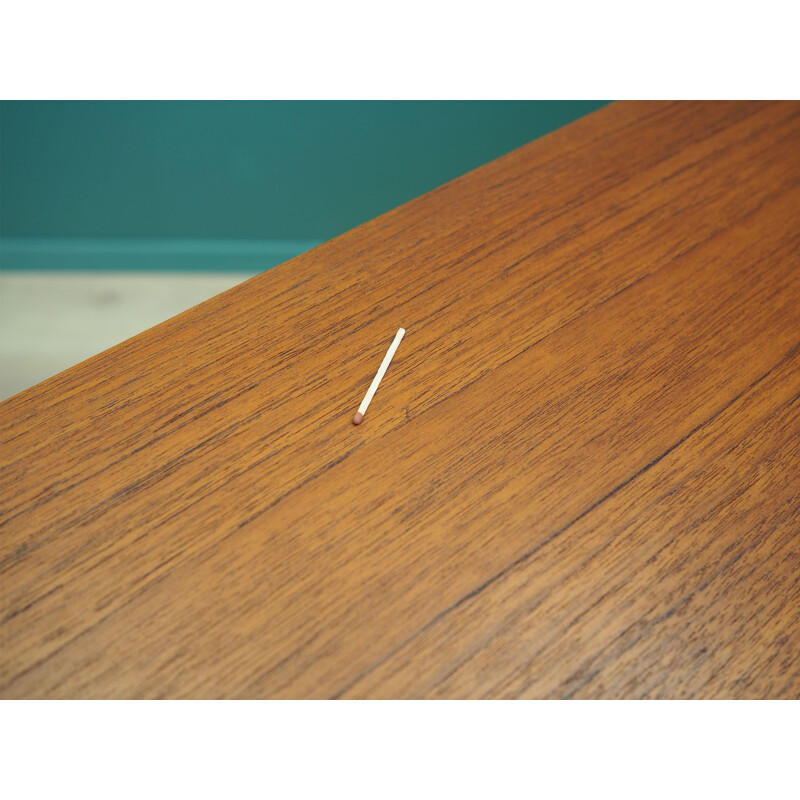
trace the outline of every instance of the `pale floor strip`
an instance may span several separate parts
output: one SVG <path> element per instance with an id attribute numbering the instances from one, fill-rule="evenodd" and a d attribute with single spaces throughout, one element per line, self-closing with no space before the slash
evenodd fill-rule
<path id="1" fill-rule="evenodd" d="M 0 400 L 5 399 L 45 379 L 165 320 L 249 278 L 251 274 L 233 273 L 5 272 L 0 271 Z"/>

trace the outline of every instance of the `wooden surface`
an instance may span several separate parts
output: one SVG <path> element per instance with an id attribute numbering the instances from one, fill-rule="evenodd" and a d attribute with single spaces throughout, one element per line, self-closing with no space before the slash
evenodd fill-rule
<path id="1" fill-rule="evenodd" d="M 317 248 L 7 401 L 2 411 L 0 694 L 9 697 L 799 697 L 800 682 L 800 104 L 614 104 Z M 360 428 L 349 422 L 398 327 L 408 332 Z"/>

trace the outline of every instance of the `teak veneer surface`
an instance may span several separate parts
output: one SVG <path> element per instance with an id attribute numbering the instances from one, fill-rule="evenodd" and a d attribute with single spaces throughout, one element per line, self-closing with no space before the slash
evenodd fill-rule
<path id="1" fill-rule="evenodd" d="M 800 680 L 800 103 L 625 103 L 611 105 L 316 248 L 0 404 L 0 696 L 7 697 L 585 697 L 799 697 Z M 350 421 L 397 328 L 407 333 L 361 427 Z"/>

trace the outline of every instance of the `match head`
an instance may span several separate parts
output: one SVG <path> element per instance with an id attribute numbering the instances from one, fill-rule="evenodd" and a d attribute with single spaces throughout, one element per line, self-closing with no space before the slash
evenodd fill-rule
<path id="1" fill-rule="evenodd" d="M 353 418 L 353 424 L 357 426 L 358 425 L 363 421 L 364 417 L 363 413 L 357 412 L 356 413 Z"/>

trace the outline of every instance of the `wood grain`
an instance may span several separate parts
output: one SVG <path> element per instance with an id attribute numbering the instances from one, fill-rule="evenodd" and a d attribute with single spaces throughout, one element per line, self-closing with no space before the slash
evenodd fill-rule
<path id="1" fill-rule="evenodd" d="M 800 104 L 784 103 L 616 103 L 263 274 L 1 404 L 0 695 L 10 697 L 800 697 Z M 408 331 L 361 427 L 349 422 L 391 338 L 401 325 Z"/>

